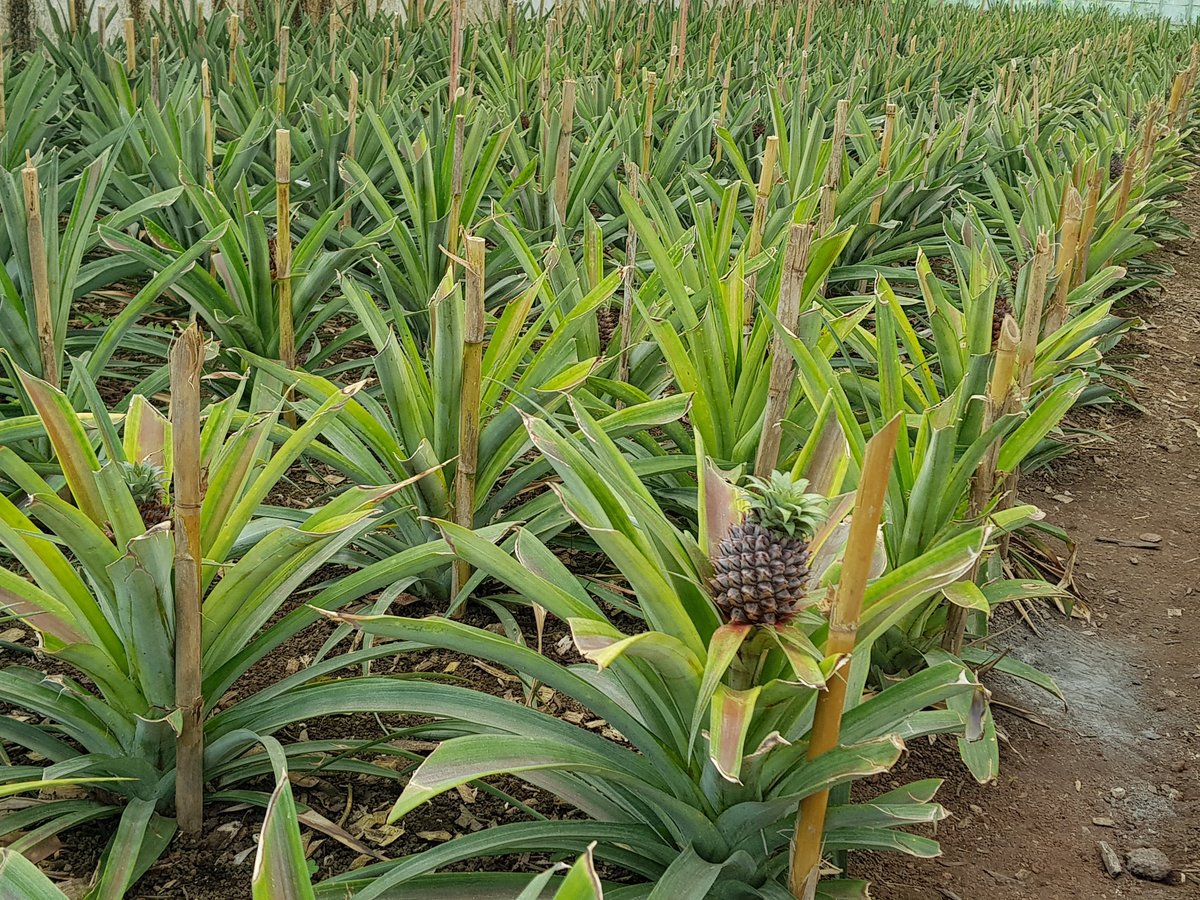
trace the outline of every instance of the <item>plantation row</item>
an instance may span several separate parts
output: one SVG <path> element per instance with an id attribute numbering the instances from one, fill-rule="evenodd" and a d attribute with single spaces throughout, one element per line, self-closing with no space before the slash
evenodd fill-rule
<path id="1" fill-rule="evenodd" d="M 981 782 L 997 776 L 999 748 L 982 675 L 993 668 L 1058 691 L 1047 676 L 985 645 L 990 612 L 1004 604 L 1070 598 L 1047 567 L 1053 530 L 1021 496 L 1020 476 L 1072 448 L 1071 410 L 1120 402 L 1132 377 L 1109 354 L 1134 322 L 1113 307 L 1164 272 L 1146 254 L 1183 230 L 1169 210 L 1188 178 L 1198 57 L 1194 31 L 1110 15 L 933 4 L 591 2 L 468 17 L 459 3 L 413 5 L 401 19 L 349 5 L 250 4 L 200 17 L 172 5 L 97 36 L 80 10 L 0 56 L 0 604 L 40 645 L 6 642 L 0 688 L 3 753 L 0 882 L 31 898 L 63 896 L 22 854 L 99 820 L 109 837 L 88 897 L 120 898 L 208 812 L 239 802 L 267 808 L 253 875 L 255 897 L 866 897 L 845 859 L 851 849 L 935 855 L 937 843 L 904 827 L 940 821 L 936 779 L 852 801 L 851 783 L 888 770 L 918 735 L 957 734 L 963 761 Z M 315 772 L 343 783 L 394 784 L 393 822 L 453 788 L 480 789 L 518 811 L 505 822 L 395 855 L 296 804 L 288 778 Z M 421 667 L 435 649 L 515 674 L 523 703 Z M 360 850 L 371 864 L 332 872 L 307 863 L 301 827 Z M 250 676 L 314 629 L 327 636 L 311 663 L 247 691 Z M 296 739 L 295 724 L 357 713 L 379 732 L 373 739 Z M 495 776 L 517 776 L 572 812 L 552 818 L 514 797 Z M 547 698 L 565 699 L 606 726 L 581 729 Z M 543 640 L 555 622 L 570 631 L 566 652 Z M 393 615 L 415 599 L 438 615 Z"/>

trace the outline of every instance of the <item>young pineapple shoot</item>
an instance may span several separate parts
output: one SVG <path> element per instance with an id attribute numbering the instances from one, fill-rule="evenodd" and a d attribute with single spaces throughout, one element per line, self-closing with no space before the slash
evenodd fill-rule
<path id="1" fill-rule="evenodd" d="M 748 479 L 749 510 L 741 523 L 733 527 L 721 541 L 711 561 L 715 571 L 709 586 L 711 595 L 719 608 L 732 624 L 785 626 L 793 620 L 804 604 L 809 555 L 809 540 L 825 513 L 825 497 L 807 491 L 807 479 L 795 479 L 787 472 L 774 472 L 769 479 L 753 477 Z"/>
<path id="2" fill-rule="evenodd" d="M 164 475 L 162 468 L 146 461 L 141 461 L 136 463 L 126 462 L 121 463 L 122 473 L 133 497 L 144 524 L 148 529 L 170 518 L 170 510 L 166 503 L 166 495 L 163 487 Z"/>

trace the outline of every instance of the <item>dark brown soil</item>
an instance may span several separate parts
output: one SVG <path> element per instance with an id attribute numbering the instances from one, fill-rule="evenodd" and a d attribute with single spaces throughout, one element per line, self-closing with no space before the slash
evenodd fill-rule
<path id="1" fill-rule="evenodd" d="M 1128 309 L 1148 325 L 1127 344 L 1143 355 L 1132 372 L 1144 385 L 1136 397 L 1147 412 L 1114 411 L 1098 426 L 1115 440 L 1092 446 L 1031 483 L 1021 499 L 1042 505 L 1050 521 L 1068 530 L 1078 545 L 1076 581 L 1090 618 L 1066 618 L 1053 610 L 1031 617 L 1038 634 L 1019 620 L 992 644 L 1052 675 L 1069 700 L 1067 709 L 1044 693 L 997 675 L 989 684 L 996 698 L 1029 711 L 1028 716 L 999 711 L 996 718 L 1006 733 L 999 783 L 978 786 L 960 764 L 952 742 L 918 743 L 893 778 L 898 781 L 934 775 L 947 778 L 939 798 L 953 815 L 937 829 L 944 855 L 931 861 L 892 856 L 857 860 L 856 873 L 874 880 L 873 896 L 891 900 L 1052 900 L 1142 897 L 1167 899 L 1200 897 L 1200 524 L 1200 258 L 1192 241 L 1165 248 L 1160 255 L 1178 269 L 1161 291 Z M 1139 881 L 1126 873 L 1112 880 L 1102 867 L 1097 842 L 1105 841 L 1122 856 L 1138 847 L 1159 847 L 1174 866 L 1173 885 Z M 1200 234 L 1200 187 L 1186 195 L 1178 215 Z M 1109 541 L 1140 541 L 1155 548 L 1133 547 Z"/>

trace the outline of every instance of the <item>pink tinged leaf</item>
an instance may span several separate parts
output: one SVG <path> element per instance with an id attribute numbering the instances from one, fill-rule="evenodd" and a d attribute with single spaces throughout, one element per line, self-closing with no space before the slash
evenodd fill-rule
<path id="1" fill-rule="evenodd" d="M 719 684 L 712 698 L 710 728 L 710 758 L 720 775 L 730 782 L 739 783 L 742 765 L 745 739 L 752 721 L 755 705 L 761 686 L 756 686 L 746 690 L 737 690 Z"/>
<path id="2" fill-rule="evenodd" d="M 737 499 L 736 490 L 721 471 L 714 466 L 711 461 L 706 459 L 704 463 L 704 519 L 707 541 L 706 552 L 710 558 L 716 553 L 721 541 L 740 520 L 742 516 Z"/>

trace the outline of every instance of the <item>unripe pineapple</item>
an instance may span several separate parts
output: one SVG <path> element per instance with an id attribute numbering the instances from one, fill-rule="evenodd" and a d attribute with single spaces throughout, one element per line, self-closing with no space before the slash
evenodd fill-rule
<path id="1" fill-rule="evenodd" d="M 1115 151 L 1110 160 L 1109 171 L 1109 178 L 1110 182 L 1114 182 L 1118 181 L 1123 177 L 1125 166 L 1124 155 L 1119 151 Z"/>
<path id="2" fill-rule="evenodd" d="M 619 310 L 606 305 L 598 308 L 596 312 L 599 339 L 601 351 L 606 351 L 611 342 L 619 322 Z"/>
<path id="3" fill-rule="evenodd" d="M 121 463 L 122 473 L 140 513 L 144 525 L 148 528 L 170 519 L 170 510 L 165 502 L 166 498 L 163 486 L 164 474 L 162 468 L 146 461 L 133 463 L 127 462 Z"/>
<path id="4" fill-rule="evenodd" d="M 749 478 L 750 508 L 743 522 L 733 527 L 721 541 L 712 561 L 715 572 L 708 588 L 717 605 L 731 623 L 774 626 L 789 624 L 802 608 L 808 571 L 808 541 L 824 514 L 825 497 L 806 492 L 807 481 L 776 471 L 769 479 Z"/>

